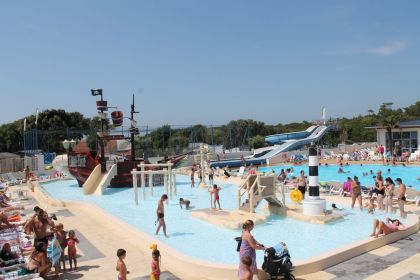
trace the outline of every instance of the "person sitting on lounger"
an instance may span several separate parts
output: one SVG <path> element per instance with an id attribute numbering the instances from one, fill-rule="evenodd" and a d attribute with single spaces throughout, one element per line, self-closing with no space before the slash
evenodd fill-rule
<path id="1" fill-rule="evenodd" d="M 11 245 L 10 244 L 6 242 L 3 246 L 0 252 L 0 256 L 1 260 L 5 262 L 9 262 L 15 260 L 16 260 L 19 258 L 18 254 L 14 253 L 11 249 Z"/>
<path id="2" fill-rule="evenodd" d="M 185 205 L 187 210 L 189 209 L 190 205 L 190 201 L 182 198 L 180 198 L 179 201 L 179 203 L 182 210 L 182 205 Z"/>
<path id="3" fill-rule="evenodd" d="M 0 213 L 0 229 L 5 229 L 14 227 L 14 225 L 10 224 L 8 220 L 8 216 L 5 213 L 1 212 Z"/>
<path id="4" fill-rule="evenodd" d="M 386 222 L 379 221 L 378 219 L 374 219 L 373 226 L 373 231 L 371 235 L 371 237 L 377 238 L 377 237 L 381 234 L 387 235 L 393 232 L 399 231 L 406 230 L 406 227 L 397 219 L 393 220 L 387 217 Z"/>

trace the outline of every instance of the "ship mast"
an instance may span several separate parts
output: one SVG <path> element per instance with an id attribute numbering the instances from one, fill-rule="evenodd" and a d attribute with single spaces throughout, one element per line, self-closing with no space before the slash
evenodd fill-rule
<path id="1" fill-rule="evenodd" d="M 104 112 L 108 110 L 107 101 L 103 100 L 103 94 L 102 89 L 91 89 L 91 95 L 93 96 L 97 96 L 99 95 L 101 99 L 95 103 L 97 103 L 97 108 L 99 112 L 99 114 L 101 125 L 101 131 L 99 139 L 101 154 L 100 160 L 101 168 L 101 172 L 104 173 L 106 172 L 106 165 L 105 154 L 104 141 L 103 136 L 104 138 L 104 130 L 106 114 L 107 113 Z"/>
<path id="2" fill-rule="evenodd" d="M 136 123 L 134 119 L 134 114 L 138 113 L 140 112 L 136 112 L 135 109 L 134 95 L 133 93 L 132 99 L 131 110 L 131 114 L 130 118 L 131 122 L 130 130 L 131 138 L 130 136 L 131 148 L 131 160 L 135 161 L 135 134 L 138 134 L 139 132 L 139 131 L 136 126 Z"/>

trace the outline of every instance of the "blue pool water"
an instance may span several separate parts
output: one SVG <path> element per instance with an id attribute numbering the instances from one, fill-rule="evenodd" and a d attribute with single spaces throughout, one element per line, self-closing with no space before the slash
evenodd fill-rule
<path id="1" fill-rule="evenodd" d="M 319 180 L 322 181 L 333 180 L 343 182 L 350 176 L 358 176 L 362 186 L 374 186 L 373 175 L 363 176 L 363 173 L 373 171 L 375 176 L 378 169 L 382 171 L 383 178 L 390 177 L 395 181 L 396 178 L 402 178 L 403 182 L 406 186 L 411 186 L 420 191 L 420 180 L 416 179 L 420 177 L 420 167 L 410 166 L 405 167 L 401 166 L 366 165 L 361 166 L 359 165 L 355 165 L 343 166 L 343 170 L 349 173 L 337 173 L 339 167 L 336 165 L 323 166 L 323 165 L 319 167 Z M 262 167 L 257 170 L 264 172 L 269 172 L 273 170 L 279 175 L 280 170 L 293 167 L 295 176 L 298 176 L 300 171 L 304 170 L 307 176 L 309 171 L 308 166 L 277 166 L 273 167 Z M 386 171 L 390 168 L 390 172 Z"/>
<path id="2" fill-rule="evenodd" d="M 180 208 L 178 202 L 180 196 L 190 200 L 195 209 L 209 208 L 210 198 L 207 190 L 197 188 L 191 189 L 188 176 L 177 176 L 178 196 L 165 205 L 165 217 L 169 238 L 164 238 L 161 232 L 158 238 L 172 247 L 195 258 L 221 263 L 238 264 L 238 255 L 234 239 L 242 233 L 238 230 L 228 230 L 191 217 L 190 211 Z M 361 239 L 365 238 L 370 235 L 373 218 L 383 219 L 387 216 L 383 213 L 377 213 L 373 216 L 359 210 L 348 209 L 348 214 L 343 221 L 339 221 L 328 225 L 315 225 L 273 215 L 270 216 L 267 223 L 256 226 L 253 232 L 254 237 L 261 243 L 270 246 L 282 241 L 287 243 L 294 261 L 306 259 Z M 148 193 L 146 200 L 140 200 L 139 205 L 135 206 L 133 189 L 108 189 L 103 196 L 84 196 L 75 180 L 66 180 L 46 183 L 42 184 L 44 188 L 52 197 L 62 200 L 73 201 L 84 201 L 93 203 L 115 216 L 151 235 L 155 234 L 155 213 L 158 199 L 163 193 L 163 187 L 154 187 L 154 198 Z M 237 198 L 236 185 L 221 184 L 222 189 L 220 193 L 222 208 L 229 210 L 236 209 Z M 261 203 L 256 212 L 262 212 L 265 204 Z M 263 258 L 261 250 L 258 254 L 259 264 Z"/>

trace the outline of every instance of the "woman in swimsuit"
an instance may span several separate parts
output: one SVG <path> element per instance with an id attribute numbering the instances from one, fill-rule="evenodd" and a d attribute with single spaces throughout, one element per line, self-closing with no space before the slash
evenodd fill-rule
<path id="1" fill-rule="evenodd" d="M 129 274 L 129 270 L 128 272 L 124 261 L 124 260 L 126 256 L 126 250 L 122 249 L 118 249 L 117 252 L 118 261 L 117 262 L 116 270 L 119 271 L 118 278 L 118 280 L 127 280 L 127 274 Z"/>
<path id="2" fill-rule="evenodd" d="M 393 180 L 389 177 L 388 176 L 385 180 L 385 191 L 384 189 L 385 194 L 384 203 L 385 207 L 385 211 L 391 213 L 393 212 L 392 203 L 392 199 L 394 191 L 394 187 L 395 188 Z"/>
<path id="3" fill-rule="evenodd" d="M 255 240 L 251 233 L 254 227 L 254 223 L 252 220 L 248 220 L 242 225 L 243 230 L 241 240 L 241 244 L 240 248 L 239 255 L 240 260 L 246 256 L 248 256 L 251 260 L 250 269 L 253 275 L 257 274 L 256 251 L 257 250 L 265 250 L 266 248 Z M 238 273 L 239 279 L 244 279 L 244 274 L 246 274 L 249 268 L 247 268 L 240 262 Z"/>
<path id="4" fill-rule="evenodd" d="M 385 209 L 384 208 L 383 199 L 384 201 L 385 191 L 382 175 L 379 172 L 378 174 L 375 181 L 375 190 L 377 194 L 378 209 L 381 210 Z"/>
<path id="5" fill-rule="evenodd" d="M 363 209 L 362 202 L 362 193 L 360 183 L 357 176 L 354 176 L 354 179 L 352 183 L 352 201 L 351 208 L 353 209 L 357 198 L 359 205 L 361 211 Z"/>
<path id="6" fill-rule="evenodd" d="M 51 268 L 51 263 L 48 263 L 47 260 L 46 248 L 47 246 L 48 245 L 43 242 L 38 242 L 35 247 L 34 250 L 31 255 L 27 264 L 27 269 L 29 273 L 35 273 L 35 272 L 39 273 L 41 277 L 45 279 Z"/>
<path id="7" fill-rule="evenodd" d="M 376 219 L 374 220 L 373 225 L 373 231 L 371 235 L 369 236 L 376 238 L 381 234 L 387 235 L 393 232 L 404 230 L 407 228 L 397 219 L 393 220 L 389 218 L 387 218 L 385 223 Z"/>

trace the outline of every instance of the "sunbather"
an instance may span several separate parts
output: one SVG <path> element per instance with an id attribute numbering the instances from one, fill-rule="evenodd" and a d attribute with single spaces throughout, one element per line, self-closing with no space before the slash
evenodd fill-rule
<path id="1" fill-rule="evenodd" d="M 388 235 L 389 234 L 393 232 L 405 230 L 407 228 L 397 219 L 393 220 L 387 217 L 386 222 L 379 221 L 378 219 L 374 219 L 373 226 L 373 231 L 371 235 L 371 237 L 377 238 L 380 234 Z"/>
<path id="2" fill-rule="evenodd" d="M 3 246 L 0 252 L 0 256 L 1 260 L 5 261 L 6 262 L 20 258 L 19 257 L 17 253 L 12 252 L 10 244 L 6 242 Z"/>
<path id="3" fill-rule="evenodd" d="M 10 224 L 8 220 L 8 216 L 5 213 L 1 212 L 0 213 L 0 229 L 2 229 L 11 228 L 15 226 L 11 224 Z"/>

